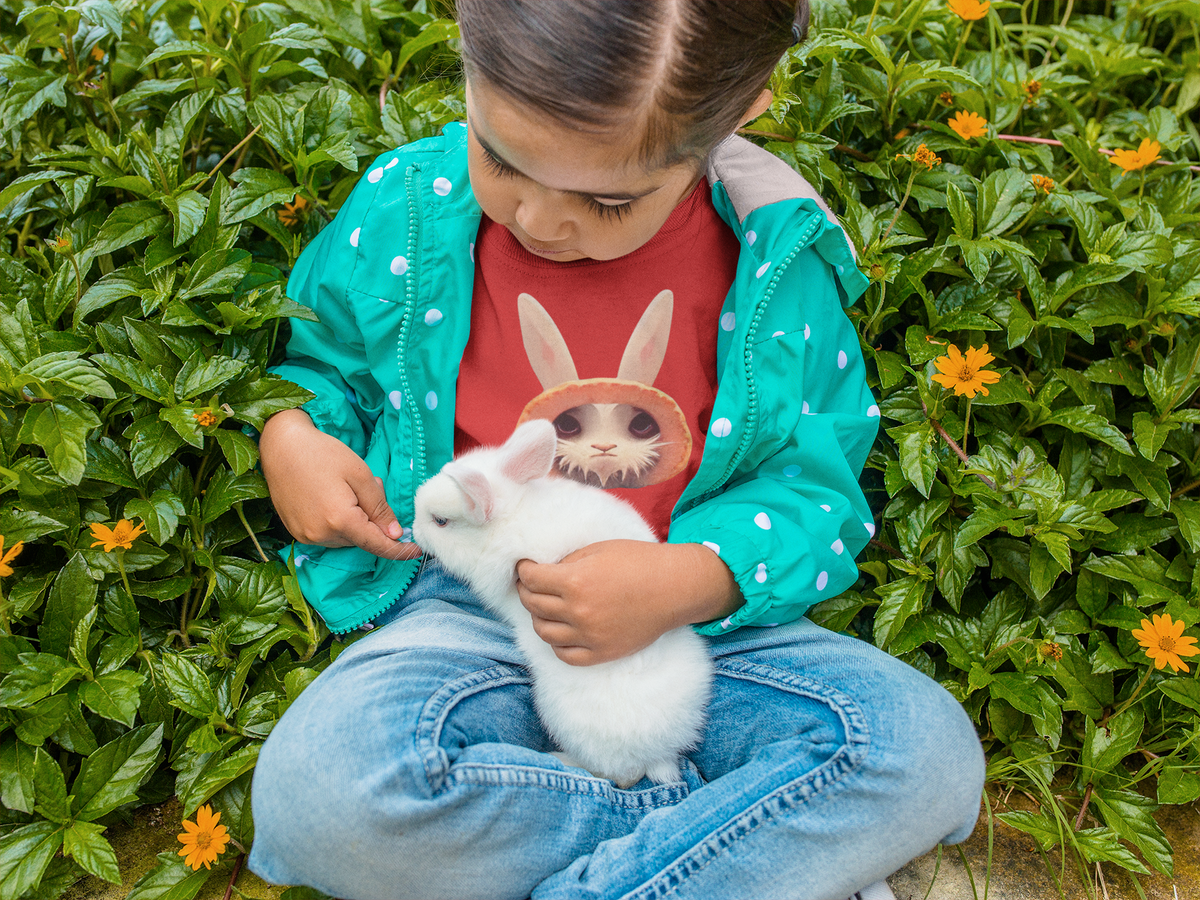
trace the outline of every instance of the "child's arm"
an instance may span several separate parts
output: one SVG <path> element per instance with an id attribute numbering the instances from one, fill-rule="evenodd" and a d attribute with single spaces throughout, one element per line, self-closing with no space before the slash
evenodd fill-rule
<path id="1" fill-rule="evenodd" d="M 741 592 L 729 569 L 713 551 L 699 544 L 671 544 L 621 540 L 594 543 L 567 556 L 558 564 L 539 564 L 525 559 L 518 564 L 518 589 L 523 603 L 533 616 L 535 630 L 565 662 L 574 665 L 592 665 L 629 655 L 649 645 L 667 631 L 693 623 L 722 618 L 734 612 L 742 603 Z"/>
<path id="2" fill-rule="evenodd" d="M 260 437 L 260 459 L 273 504 L 287 530 L 299 542 L 333 547 L 357 546 L 376 555 L 391 559 L 415 558 L 420 553 L 414 544 L 397 543 L 402 530 L 386 499 L 380 478 L 373 475 L 364 460 L 342 441 L 317 429 L 303 409 L 294 409 L 275 414 L 265 424 Z"/>

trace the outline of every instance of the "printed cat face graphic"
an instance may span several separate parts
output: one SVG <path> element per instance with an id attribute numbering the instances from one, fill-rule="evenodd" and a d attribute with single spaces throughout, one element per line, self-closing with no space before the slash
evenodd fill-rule
<path id="1" fill-rule="evenodd" d="M 527 404 L 519 422 L 541 417 L 553 421 L 558 437 L 555 470 L 563 476 L 602 487 L 637 487 L 663 481 L 683 471 L 691 451 L 691 436 L 681 409 L 672 398 L 652 386 L 662 363 L 670 333 L 673 304 L 673 292 L 664 289 L 651 301 L 627 343 L 616 378 L 580 379 L 566 342 L 547 311 L 528 293 L 518 297 L 518 309 L 526 355 L 545 391 Z"/>

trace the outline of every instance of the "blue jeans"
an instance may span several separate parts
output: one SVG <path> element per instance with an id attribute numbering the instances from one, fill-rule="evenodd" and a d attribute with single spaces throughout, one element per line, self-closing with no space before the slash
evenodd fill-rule
<path id="1" fill-rule="evenodd" d="M 683 782 L 623 789 L 559 762 L 533 708 L 529 680 L 506 626 L 481 606 L 469 590 L 434 564 L 426 569 L 379 628 L 344 651 L 288 709 L 262 748 L 253 780 L 254 845 L 248 865 L 268 882 L 308 885 L 353 900 L 657 898 L 840 900 L 942 842 L 959 842 L 970 834 L 978 813 L 985 762 L 972 724 L 958 703 L 934 681 L 862 641 L 835 634 L 804 620 L 774 628 L 748 628 L 711 640 L 716 670 L 706 736 L 682 767 Z"/>

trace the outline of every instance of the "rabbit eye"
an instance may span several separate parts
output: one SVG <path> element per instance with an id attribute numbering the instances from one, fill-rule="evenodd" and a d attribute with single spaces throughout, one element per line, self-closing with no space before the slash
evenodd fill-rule
<path id="1" fill-rule="evenodd" d="M 580 435 L 582 431 L 582 427 L 578 419 L 569 412 L 564 412 L 554 419 L 554 424 L 558 437 L 564 439 L 568 439 L 576 437 Z"/>
<path id="2" fill-rule="evenodd" d="M 440 528 L 445 527 L 448 523 L 448 519 L 437 515 L 432 515 L 432 518 L 436 526 Z"/>
<path id="3" fill-rule="evenodd" d="M 640 411 L 631 421 L 628 427 L 628 431 L 634 438 L 644 439 L 652 436 L 658 434 L 660 430 L 655 419 L 650 415 L 644 411 Z"/>

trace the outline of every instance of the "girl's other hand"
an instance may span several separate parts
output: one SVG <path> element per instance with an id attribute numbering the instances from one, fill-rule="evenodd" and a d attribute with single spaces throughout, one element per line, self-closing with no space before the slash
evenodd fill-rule
<path id="1" fill-rule="evenodd" d="M 398 542 L 402 530 L 386 499 L 381 479 L 375 477 L 363 459 L 343 442 L 317 429 L 308 415 L 298 408 L 277 413 L 266 421 L 260 439 L 260 459 L 272 502 L 289 533 L 299 542 L 332 547 L 355 546 L 381 557 L 391 559 L 412 559 L 422 553 L 415 544 Z"/>
<path id="2" fill-rule="evenodd" d="M 745 602 L 731 572 L 714 552 L 699 544 L 677 544 L 617 540 L 594 543 L 572 553 L 556 564 L 541 564 L 525 559 L 517 564 L 519 597 L 533 618 L 535 632 L 552 647 L 559 658 L 571 665 L 592 665 L 617 659 L 641 650 L 672 629 L 729 615 Z"/>

